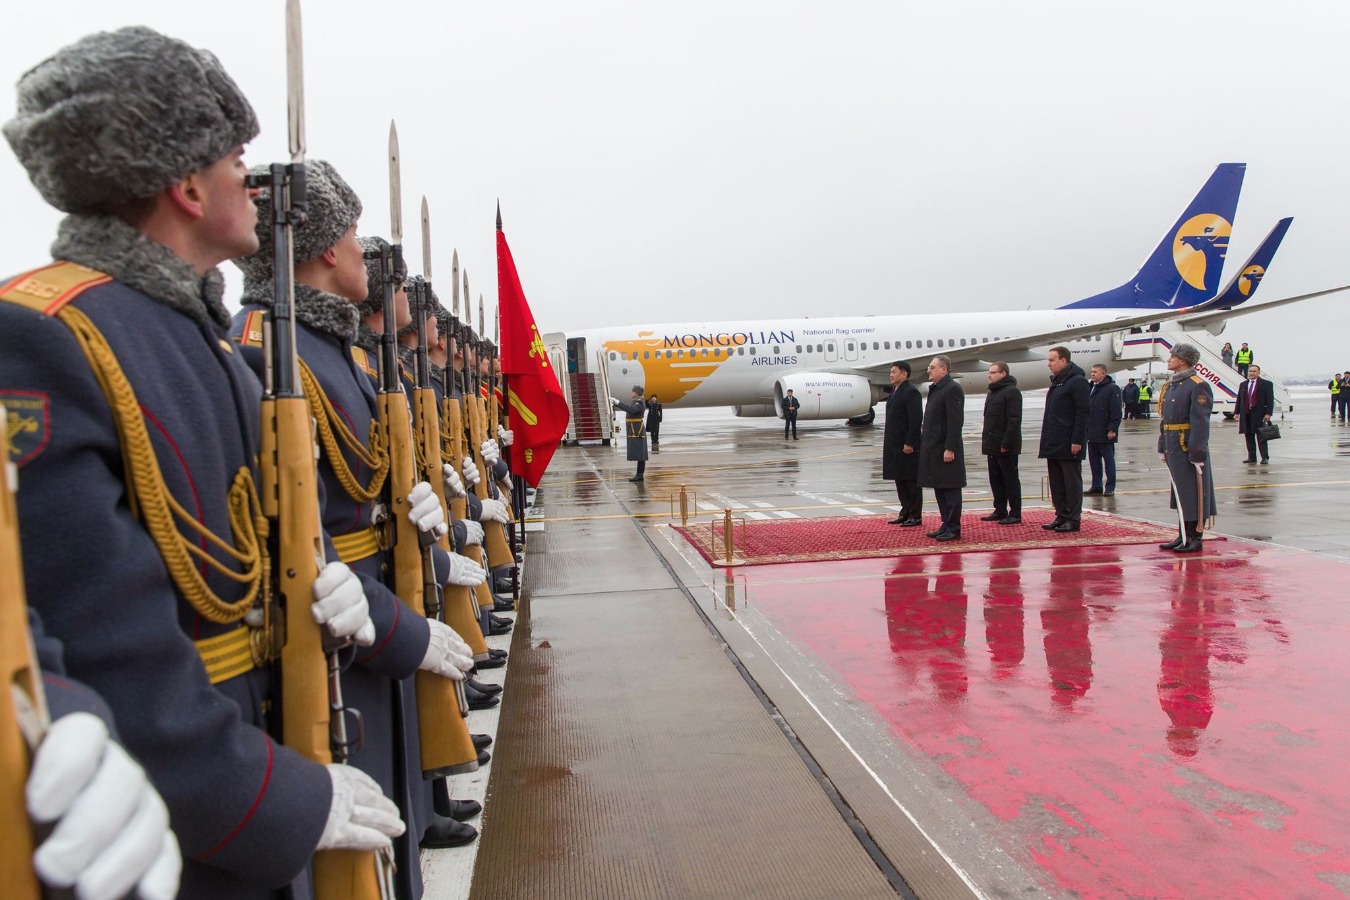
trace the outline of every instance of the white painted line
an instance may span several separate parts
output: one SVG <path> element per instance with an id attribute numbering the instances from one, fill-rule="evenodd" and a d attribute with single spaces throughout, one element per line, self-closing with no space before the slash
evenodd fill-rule
<path id="1" fill-rule="evenodd" d="M 723 508 L 717 505 L 703 500 L 699 500 L 696 505 L 697 507 L 706 511 L 719 511 Z"/>
<path id="2" fill-rule="evenodd" d="M 843 507 L 844 511 L 857 515 L 864 516 L 876 515 L 875 511 L 857 507 Z"/>
<path id="3" fill-rule="evenodd" d="M 772 518 L 768 513 L 753 511 L 746 512 L 746 518 L 757 520 L 768 520 Z"/>
<path id="4" fill-rule="evenodd" d="M 778 510 L 775 514 L 781 518 L 787 519 L 792 518 L 800 518 L 800 516 L 793 512 L 785 510 Z"/>

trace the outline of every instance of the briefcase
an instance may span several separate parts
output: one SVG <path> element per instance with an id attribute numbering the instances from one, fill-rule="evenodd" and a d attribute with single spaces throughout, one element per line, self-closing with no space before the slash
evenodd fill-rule
<path id="1" fill-rule="evenodd" d="M 1262 425 L 1257 428 L 1257 434 L 1262 440 L 1267 441 L 1275 440 L 1281 438 L 1280 428 L 1277 423 L 1271 422 Z"/>

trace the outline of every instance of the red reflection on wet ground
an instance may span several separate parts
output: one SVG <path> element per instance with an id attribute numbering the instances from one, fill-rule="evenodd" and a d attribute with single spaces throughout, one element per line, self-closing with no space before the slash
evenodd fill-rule
<path id="1" fill-rule="evenodd" d="M 908 743 L 943 768 L 1006 829 L 999 842 L 1017 842 L 1040 868 L 1046 884 L 1087 897 L 1304 897 L 1350 892 L 1350 608 L 1344 588 L 1350 568 L 1333 560 L 1230 540 L 1184 560 L 1146 546 L 1090 547 L 867 560 L 813 565 L 812 576 L 830 573 L 828 593 L 788 565 L 745 570 L 753 606 L 789 638 L 831 668 Z"/>

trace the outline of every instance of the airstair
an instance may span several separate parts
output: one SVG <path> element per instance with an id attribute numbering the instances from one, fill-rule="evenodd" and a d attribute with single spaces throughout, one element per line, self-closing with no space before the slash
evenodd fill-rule
<path id="1" fill-rule="evenodd" d="M 1197 373 L 1209 381 L 1213 390 L 1215 411 L 1230 417 L 1235 413 L 1238 389 L 1245 380 L 1241 374 L 1221 360 L 1222 341 L 1207 330 L 1159 330 L 1151 331 L 1120 332 L 1113 336 L 1113 348 L 1117 360 L 1126 362 L 1136 360 L 1141 364 L 1154 359 L 1166 360 L 1170 355 L 1172 347 L 1179 343 L 1188 343 L 1200 350 L 1201 358 L 1195 368 Z M 1293 409 L 1291 396 L 1287 388 L 1263 366 L 1260 374 L 1273 383 L 1275 408 L 1287 412 Z"/>

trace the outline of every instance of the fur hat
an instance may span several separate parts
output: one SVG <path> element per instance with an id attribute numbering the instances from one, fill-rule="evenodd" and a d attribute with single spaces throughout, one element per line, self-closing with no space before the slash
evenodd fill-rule
<path id="1" fill-rule="evenodd" d="M 363 318 L 370 316 L 381 309 L 383 304 L 383 277 L 380 254 L 392 246 L 389 242 L 379 237 L 359 237 L 359 242 L 367 255 L 366 262 L 369 292 L 366 300 L 358 304 L 358 310 Z M 395 277 L 398 285 L 404 284 L 408 277 L 407 262 L 400 257 L 396 263 Z"/>
<path id="2" fill-rule="evenodd" d="M 439 323 L 438 312 L 440 308 L 439 300 L 434 290 L 427 284 L 428 302 L 426 319 L 436 317 Z M 414 334 L 417 328 L 416 313 L 413 311 L 413 320 L 410 324 L 399 330 L 399 336 L 404 336 Z M 426 283 L 422 275 L 415 275 L 408 278 L 409 292 L 411 301 L 412 285 Z"/>
<path id="3" fill-rule="evenodd" d="M 643 386 L 639 385 L 634 385 L 631 390 L 632 393 L 640 395 L 644 394 L 644 390 Z"/>
<path id="4" fill-rule="evenodd" d="M 1199 350 L 1193 345 L 1185 343 L 1179 343 L 1174 346 L 1171 351 L 1171 355 L 1176 357 L 1191 366 L 1195 365 L 1199 362 L 1200 356 Z"/>
<path id="5" fill-rule="evenodd" d="M 292 231 L 294 262 L 298 264 L 315 259 L 335 244 L 358 220 L 362 212 L 361 201 L 332 165 L 325 160 L 312 160 L 305 163 L 307 216 L 305 223 Z M 246 283 L 271 279 L 273 274 L 273 230 L 270 188 L 263 188 L 254 201 L 258 211 L 256 231 L 260 245 L 258 252 L 251 256 L 233 261 L 244 273 Z M 269 165 L 258 165 L 250 170 L 255 175 L 269 173 Z"/>
<path id="6" fill-rule="evenodd" d="M 179 180 L 222 159 L 257 135 L 260 128 L 252 107 L 214 55 L 142 26 L 92 34 L 61 50 L 26 73 L 17 84 L 16 116 L 2 126 L 4 135 L 35 186 L 49 204 L 66 212 L 106 211 L 115 204 L 150 197 Z"/>

